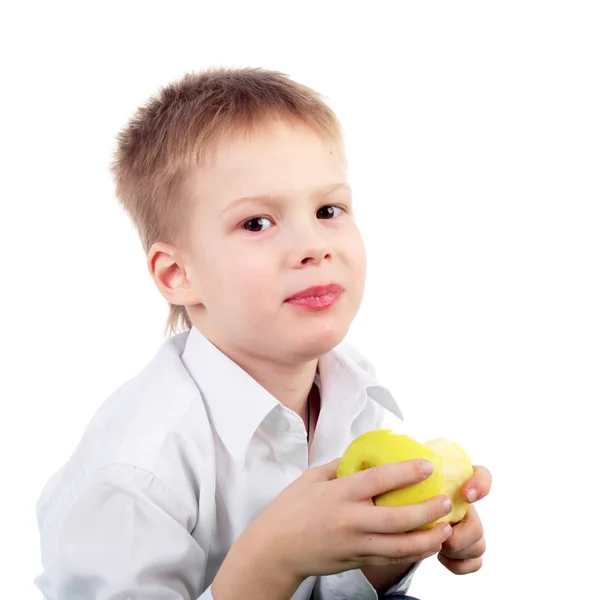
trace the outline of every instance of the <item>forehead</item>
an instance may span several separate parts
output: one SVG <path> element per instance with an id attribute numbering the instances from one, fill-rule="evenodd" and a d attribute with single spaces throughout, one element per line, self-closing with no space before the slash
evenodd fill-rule
<path id="1" fill-rule="evenodd" d="M 184 182 L 187 193 L 196 199 L 221 205 L 240 197 L 266 194 L 277 195 L 289 195 L 309 193 L 316 189 L 346 180 L 346 171 L 342 148 L 339 142 L 324 139 L 307 126 L 299 125 L 289 125 L 279 122 L 268 122 L 246 134 L 234 131 L 221 139 L 199 166 L 189 172 Z"/>

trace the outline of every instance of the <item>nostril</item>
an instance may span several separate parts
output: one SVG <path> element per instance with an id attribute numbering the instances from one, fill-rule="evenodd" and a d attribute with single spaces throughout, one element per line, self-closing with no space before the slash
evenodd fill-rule
<path id="1" fill-rule="evenodd" d="M 319 262 L 322 260 L 329 260 L 331 259 L 331 255 L 329 252 L 319 259 L 315 257 L 320 255 L 316 254 L 314 255 L 316 256 L 309 256 L 302 259 L 301 264 L 306 264 L 312 262 Z"/>

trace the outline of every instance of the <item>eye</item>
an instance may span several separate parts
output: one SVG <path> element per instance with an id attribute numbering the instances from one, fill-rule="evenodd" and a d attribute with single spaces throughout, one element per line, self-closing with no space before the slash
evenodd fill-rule
<path id="1" fill-rule="evenodd" d="M 253 232 L 260 232 L 270 228 L 273 224 L 271 220 L 265 217 L 254 217 L 244 222 L 243 227 L 246 230 Z M 264 228 L 263 225 L 268 225 Z"/>
<path id="2" fill-rule="evenodd" d="M 318 218 L 329 219 L 339 216 L 343 211 L 341 207 L 333 205 L 327 205 L 320 208 L 317 212 Z"/>

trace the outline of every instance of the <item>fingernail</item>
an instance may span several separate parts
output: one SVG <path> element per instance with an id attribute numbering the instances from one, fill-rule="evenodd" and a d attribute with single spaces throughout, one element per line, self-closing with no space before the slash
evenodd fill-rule
<path id="1" fill-rule="evenodd" d="M 477 492 L 475 488 L 472 488 L 468 490 L 467 495 L 467 499 L 471 502 L 475 501 L 477 497 Z"/>
<path id="2" fill-rule="evenodd" d="M 442 507 L 446 515 L 448 513 L 452 510 L 452 503 L 450 499 L 449 498 L 445 498 L 442 502 Z"/>
<path id="3" fill-rule="evenodd" d="M 424 475 L 430 475 L 434 472 L 433 471 L 434 468 L 432 463 L 428 461 L 423 461 L 421 464 L 421 470 Z"/>
<path id="4" fill-rule="evenodd" d="M 452 527 L 448 524 L 444 527 L 443 531 L 443 535 L 444 535 L 446 539 L 452 534 Z"/>

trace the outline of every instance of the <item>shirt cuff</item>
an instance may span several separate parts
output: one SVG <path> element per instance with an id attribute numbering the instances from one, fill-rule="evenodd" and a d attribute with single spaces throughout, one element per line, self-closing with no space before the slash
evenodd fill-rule
<path id="1" fill-rule="evenodd" d="M 356 569 L 332 575 L 318 577 L 316 582 L 313 596 L 315 600 L 378 600 L 378 593 L 368 580 L 360 569 Z M 387 590 L 384 595 L 397 594 L 403 594 L 407 592 L 410 586 L 413 575 L 421 561 L 420 561 L 411 566 L 399 581 Z"/>
<path id="2" fill-rule="evenodd" d="M 422 561 L 414 563 L 411 567 L 404 575 L 397 584 L 395 584 L 391 587 L 385 592 L 384 596 L 392 594 L 406 594 L 408 591 L 412 581 L 412 579 L 416 570 Z"/>

